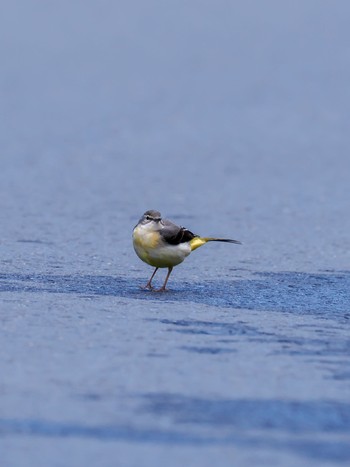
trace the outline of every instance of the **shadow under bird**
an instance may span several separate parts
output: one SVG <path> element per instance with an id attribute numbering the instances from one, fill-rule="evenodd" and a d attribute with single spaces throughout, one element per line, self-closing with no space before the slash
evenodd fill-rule
<path id="1" fill-rule="evenodd" d="M 186 228 L 177 225 L 166 219 L 162 219 L 160 212 L 153 210 L 148 210 L 143 215 L 133 230 L 133 245 L 136 253 L 141 260 L 155 268 L 154 272 L 147 283 L 144 287 L 153 290 L 152 281 L 156 273 L 159 268 L 168 268 L 168 272 L 163 285 L 158 291 L 165 291 L 168 280 L 174 266 L 180 264 L 192 251 L 209 242 L 214 241 L 241 244 L 239 241 L 225 238 L 202 237 L 193 233 Z"/>

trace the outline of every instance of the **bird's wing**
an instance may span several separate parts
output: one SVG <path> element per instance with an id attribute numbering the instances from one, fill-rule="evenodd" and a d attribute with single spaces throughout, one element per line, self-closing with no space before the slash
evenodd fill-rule
<path id="1" fill-rule="evenodd" d="M 164 241 L 169 244 L 174 245 L 179 245 L 177 244 L 188 242 L 198 236 L 193 233 L 184 227 L 179 226 L 170 221 L 163 218 L 161 228 L 159 232 Z"/>

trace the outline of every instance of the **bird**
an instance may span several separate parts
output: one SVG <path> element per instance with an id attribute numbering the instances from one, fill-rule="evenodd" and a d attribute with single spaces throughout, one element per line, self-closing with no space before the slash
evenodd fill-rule
<path id="1" fill-rule="evenodd" d="M 203 237 L 193 233 L 185 227 L 179 226 L 167 219 L 163 219 L 160 212 L 156 210 L 147 210 L 142 216 L 133 230 L 133 246 L 137 255 L 141 260 L 155 268 L 147 284 L 141 288 L 148 289 L 153 291 L 162 292 L 166 290 L 167 282 L 174 267 L 183 262 L 186 257 L 193 251 L 205 244 L 211 241 L 241 244 L 240 241 L 231 239 L 211 237 Z M 159 268 L 169 268 L 164 282 L 161 288 L 155 289 L 152 284 L 152 281 Z"/>

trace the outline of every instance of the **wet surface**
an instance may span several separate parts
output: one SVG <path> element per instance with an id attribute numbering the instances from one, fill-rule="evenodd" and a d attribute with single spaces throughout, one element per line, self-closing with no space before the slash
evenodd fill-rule
<path id="1" fill-rule="evenodd" d="M 334 5 L 314 0 L 287 5 L 271 0 L 238 5 L 234 2 L 178 2 L 172 7 L 159 2 L 61 2 L 55 7 L 16 1 L 6 3 L 1 17 L 0 202 L 1 229 L 0 246 L 0 467 L 82 466 L 250 466 L 320 466 L 347 465 L 350 461 L 350 268 L 349 113 L 349 4 L 341 0 Z M 243 246 L 212 244 L 199 249 L 174 270 L 164 295 L 141 289 L 153 271 L 135 256 L 131 243 L 131 230 L 145 209 L 155 209 L 197 233 L 238 238 Z M 158 272 L 154 282 L 161 285 L 165 271 Z"/>

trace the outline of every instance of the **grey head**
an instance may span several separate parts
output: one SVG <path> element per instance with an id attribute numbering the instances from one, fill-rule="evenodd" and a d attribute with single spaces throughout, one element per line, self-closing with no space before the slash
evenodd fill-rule
<path id="1" fill-rule="evenodd" d="M 144 225 L 152 222 L 156 222 L 158 223 L 162 220 L 160 212 L 155 210 L 149 210 L 144 213 L 139 222 L 140 223 Z"/>

